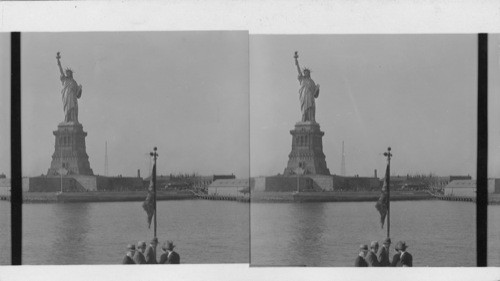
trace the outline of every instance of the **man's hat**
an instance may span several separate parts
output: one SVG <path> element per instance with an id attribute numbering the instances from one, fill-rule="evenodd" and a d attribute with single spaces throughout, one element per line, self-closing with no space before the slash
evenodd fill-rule
<path id="1" fill-rule="evenodd" d="M 400 241 L 396 244 L 395 248 L 399 250 L 405 251 L 408 246 L 407 246 L 405 242 L 401 241 Z"/>
<path id="2" fill-rule="evenodd" d="M 385 238 L 383 242 L 383 244 L 391 244 L 392 243 L 390 238 Z"/>
<path id="3" fill-rule="evenodd" d="M 135 250 L 135 245 L 131 244 L 128 244 L 127 249 L 130 250 Z"/>
<path id="4" fill-rule="evenodd" d="M 166 243 L 164 243 L 163 247 L 164 249 L 173 250 L 173 248 L 176 246 L 172 243 L 174 242 L 170 240 L 167 240 Z"/>
<path id="5" fill-rule="evenodd" d="M 370 245 L 370 248 L 374 249 L 374 248 L 379 246 L 379 243 L 376 241 L 372 241 Z"/>
<path id="6" fill-rule="evenodd" d="M 156 237 L 154 238 L 150 241 L 150 244 L 158 244 L 158 240 Z"/>
<path id="7" fill-rule="evenodd" d="M 137 245 L 138 248 L 141 248 L 146 247 L 146 243 L 143 241 L 139 241 Z"/>
<path id="8" fill-rule="evenodd" d="M 361 244 L 360 246 L 360 250 L 364 251 L 368 251 L 368 246 L 365 244 Z"/>

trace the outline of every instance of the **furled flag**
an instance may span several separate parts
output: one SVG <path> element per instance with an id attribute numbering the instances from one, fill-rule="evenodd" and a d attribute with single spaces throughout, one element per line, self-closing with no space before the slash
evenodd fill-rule
<path id="1" fill-rule="evenodd" d="M 375 206 L 376 208 L 379 212 L 381 216 L 381 227 L 383 228 L 386 216 L 387 216 L 389 200 L 388 190 L 389 186 L 388 187 L 388 182 L 390 175 L 390 167 L 388 163 L 386 170 L 386 172 L 384 182 L 381 190 L 381 194 L 379 199 Z"/>
<path id="2" fill-rule="evenodd" d="M 147 214 L 148 226 L 149 229 L 151 225 L 152 218 L 155 212 L 154 199 L 155 201 L 155 192 L 153 189 L 153 181 L 156 176 L 156 164 L 154 164 L 150 182 L 148 189 L 148 194 L 145 200 L 142 205 Z"/>

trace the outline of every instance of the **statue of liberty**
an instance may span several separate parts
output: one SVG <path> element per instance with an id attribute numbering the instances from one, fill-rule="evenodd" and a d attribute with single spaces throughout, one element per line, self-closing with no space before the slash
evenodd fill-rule
<path id="1" fill-rule="evenodd" d="M 66 68 L 65 74 L 63 71 L 60 60 L 61 57 L 58 51 L 56 57 L 61 76 L 60 77 L 63 87 L 61 92 L 62 98 L 63 108 L 65 116 L 64 121 L 65 123 L 71 122 L 78 123 L 78 103 L 77 99 L 81 97 L 82 91 L 82 85 L 78 85 L 76 81 L 73 78 L 73 72 L 70 68 Z"/>
<path id="2" fill-rule="evenodd" d="M 315 100 L 319 95 L 319 91 L 320 85 L 315 83 L 310 76 L 311 71 L 307 68 L 304 68 L 302 74 L 298 61 L 298 54 L 296 51 L 294 56 L 295 62 L 299 74 L 298 79 L 300 84 L 299 95 L 300 102 L 302 115 L 302 122 L 315 122 Z"/>

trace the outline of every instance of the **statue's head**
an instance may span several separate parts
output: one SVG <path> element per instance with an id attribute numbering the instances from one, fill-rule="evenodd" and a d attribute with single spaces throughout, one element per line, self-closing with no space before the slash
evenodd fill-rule
<path id="1" fill-rule="evenodd" d="M 66 68 L 66 72 L 65 70 L 66 74 L 66 76 L 71 77 L 73 77 L 73 72 L 70 68 Z"/>
<path id="2" fill-rule="evenodd" d="M 303 71 L 305 77 L 310 77 L 310 73 L 311 73 L 310 69 L 306 68 L 304 68 Z"/>

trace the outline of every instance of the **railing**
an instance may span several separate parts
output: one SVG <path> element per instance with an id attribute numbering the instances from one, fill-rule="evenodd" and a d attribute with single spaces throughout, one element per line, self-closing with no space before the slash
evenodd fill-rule
<path id="1" fill-rule="evenodd" d="M 212 194 L 210 195 L 206 194 L 202 194 L 193 192 L 193 193 L 197 198 L 207 200 L 220 200 L 231 201 L 246 202 L 250 202 L 250 197 L 248 196 L 238 196 L 224 195 Z"/>
<path id="2" fill-rule="evenodd" d="M 437 199 L 441 200 L 452 201 L 472 202 L 476 202 L 476 197 L 463 196 L 447 195 L 443 195 L 433 194 L 432 192 L 428 191 L 429 193 L 430 194 Z"/>

